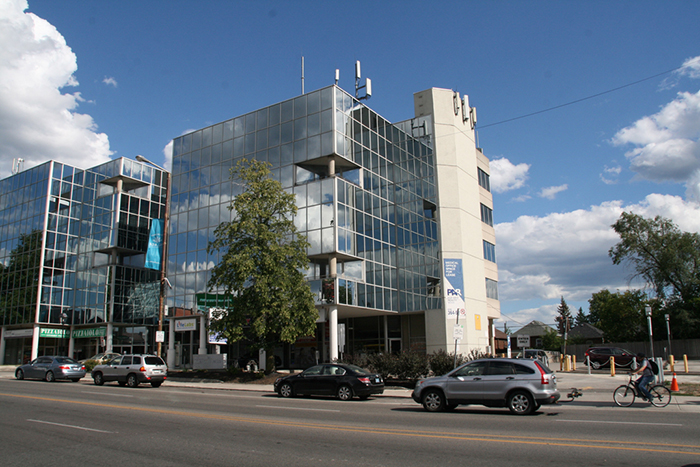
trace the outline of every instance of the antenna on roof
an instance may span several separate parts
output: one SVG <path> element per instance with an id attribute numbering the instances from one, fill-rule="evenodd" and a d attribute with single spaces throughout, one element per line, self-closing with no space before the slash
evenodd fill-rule
<path id="1" fill-rule="evenodd" d="M 335 84 L 337 87 L 339 80 L 340 73 L 339 69 L 336 69 L 335 72 Z"/>
<path id="2" fill-rule="evenodd" d="M 21 166 L 24 161 L 24 159 L 20 158 L 15 158 L 13 159 L 12 168 L 12 173 L 15 174 L 19 173 L 21 170 Z"/>
<path id="3" fill-rule="evenodd" d="M 302 96 L 305 92 L 304 85 L 304 57 L 302 54 L 301 61 L 301 92 Z"/>
<path id="4" fill-rule="evenodd" d="M 359 100 L 366 99 L 370 98 L 372 93 L 371 80 L 367 78 L 364 86 L 360 86 L 361 74 L 361 68 L 360 61 L 356 61 L 355 72 L 355 97 Z M 358 96 L 359 90 L 365 88 L 365 95 L 361 97 Z"/>

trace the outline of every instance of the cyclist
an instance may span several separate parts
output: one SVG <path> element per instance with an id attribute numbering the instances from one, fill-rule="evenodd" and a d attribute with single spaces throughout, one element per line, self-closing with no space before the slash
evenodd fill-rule
<path id="1" fill-rule="evenodd" d="M 646 358 L 644 353 L 637 353 L 637 360 L 641 362 L 636 370 L 631 372 L 634 374 L 640 374 L 641 372 L 641 376 L 636 382 L 637 386 L 642 395 L 645 400 L 651 400 L 651 395 L 647 389 L 647 385 L 653 381 L 655 377 L 653 372 Z"/>

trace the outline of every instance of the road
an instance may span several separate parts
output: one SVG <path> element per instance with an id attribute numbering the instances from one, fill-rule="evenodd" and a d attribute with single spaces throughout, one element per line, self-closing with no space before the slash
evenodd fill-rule
<path id="1" fill-rule="evenodd" d="M 345 402 L 320 398 L 281 399 L 270 393 L 192 388 L 142 386 L 134 389 L 114 385 L 94 386 L 88 377 L 79 383 L 0 379 L 0 464 L 6 467 L 88 465 L 115 466 L 146 464 L 160 466 L 306 466 L 310 465 L 387 466 L 465 465 L 474 466 L 540 466 L 550 464 L 573 466 L 610 465 L 651 465 L 678 466 L 700 464 L 700 426 L 697 412 L 680 411 L 671 406 L 661 409 L 642 405 L 626 408 L 580 403 L 543 407 L 535 416 L 513 416 L 506 410 L 464 406 L 451 413 L 428 413 L 408 398 L 384 398 Z"/>

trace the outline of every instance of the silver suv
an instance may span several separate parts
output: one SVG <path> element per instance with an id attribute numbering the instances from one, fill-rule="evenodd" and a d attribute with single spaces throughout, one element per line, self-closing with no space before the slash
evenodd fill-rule
<path id="1" fill-rule="evenodd" d="M 167 379 L 167 364 L 159 357 L 154 355 L 142 354 L 127 354 L 115 358 L 105 364 L 95 366 L 91 373 L 95 385 L 102 385 L 106 382 L 112 381 L 116 381 L 122 386 L 136 387 L 141 383 L 150 383 L 152 387 L 157 388 Z"/>
<path id="2" fill-rule="evenodd" d="M 468 362 L 453 370 L 445 375 L 422 380 L 417 383 L 412 394 L 414 401 L 421 403 L 426 411 L 434 412 L 453 409 L 459 405 L 478 404 L 490 407 L 508 407 L 513 414 L 524 415 L 533 413 L 543 404 L 557 403 L 560 395 L 556 387 L 556 375 L 539 360 L 519 359 L 489 358 Z"/>

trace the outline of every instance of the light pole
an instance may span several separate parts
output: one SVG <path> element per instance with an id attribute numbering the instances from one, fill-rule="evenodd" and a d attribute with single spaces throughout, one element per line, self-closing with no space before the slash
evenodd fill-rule
<path id="1" fill-rule="evenodd" d="M 654 358 L 653 338 L 652 323 L 652 318 L 651 320 L 652 313 L 652 309 L 650 305 L 646 305 L 645 308 L 648 324 L 649 334 L 651 353 L 652 361 Z"/>
<path id="2" fill-rule="evenodd" d="M 665 313 L 665 317 L 667 330 L 668 348 L 667 361 L 670 361 L 669 356 L 672 356 L 671 344 L 670 333 L 670 315 Z"/>
<path id="3" fill-rule="evenodd" d="M 137 155 L 136 160 L 150 165 L 162 171 L 166 176 L 166 192 L 165 209 L 163 225 L 163 237 L 160 273 L 159 311 L 158 320 L 158 335 L 162 336 L 163 331 L 165 287 L 167 279 L 165 273 L 167 258 L 168 233 L 169 225 L 169 216 L 171 185 L 171 173 L 165 169 L 152 162 L 141 155 Z M 162 339 L 157 339 L 157 356 L 162 357 Z"/>

